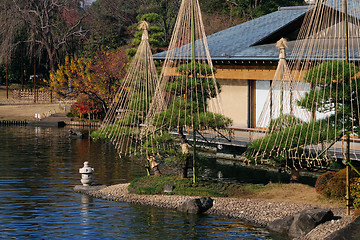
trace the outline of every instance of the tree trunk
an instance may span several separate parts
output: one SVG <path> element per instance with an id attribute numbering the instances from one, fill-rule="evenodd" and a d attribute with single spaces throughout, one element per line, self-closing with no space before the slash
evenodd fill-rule
<path id="1" fill-rule="evenodd" d="M 187 172 L 189 164 L 189 146 L 185 137 L 183 133 L 183 126 L 179 127 L 178 134 L 181 145 L 182 151 L 182 159 L 181 165 L 180 178 L 187 178 Z"/>
<path id="2" fill-rule="evenodd" d="M 160 169 L 159 169 L 158 165 L 159 165 L 156 161 L 155 157 L 153 156 L 151 156 L 147 158 L 149 162 L 150 168 L 154 173 L 154 175 L 161 175 Z"/>
<path id="3" fill-rule="evenodd" d="M 55 55 L 52 48 L 50 44 L 45 42 L 44 44 L 47 52 L 49 63 L 49 65 L 51 73 L 55 73 L 54 54 Z"/>
<path id="4" fill-rule="evenodd" d="M 294 167 L 292 167 L 291 170 L 290 183 L 299 183 L 300 174 L 299 173 L 299 169 L 297 169 Z"/>
<path id="5" fill-rule="evenodd" d="M 159 170 L 158 166 L 156 166 L 153 168 L 152 169 L 154 173 L 154 175 L 161 175 L 160 168 Z"/>

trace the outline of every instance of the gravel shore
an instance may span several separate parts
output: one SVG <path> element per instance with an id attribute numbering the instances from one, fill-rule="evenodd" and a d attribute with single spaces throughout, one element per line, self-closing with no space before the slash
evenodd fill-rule
<path id="1" fill-rule="evenodd" d="M 309 204 L 286 202 L 275 202 L 253 199 L 229 198 L 215 198 L 214 196 L 215 203 L 213 207 L 206 212 L 209 214 L 239 219 L 244 222 L 264 227 L 271 222 L 275 220 L 296 214 L 297 212 L 316 206 Z M 129 184 L 118 184 L 98 190 L 86 191 L 87 194 L 94 197 L 114 201 L 118 201 L 164 208 L 175 209 L 182 204 L 185 200 L 194 197 L 173 195 L 139 195 L 129 193 L 127 188 Z M 344 227 L 352 221 L 352 216 L 347 216 L 344 209 L 331 209 L 338 220 L 334 220 L 325 223 L 318 226 L 300 240 L 320 240 L 324 239 L 332 233 Z"/>

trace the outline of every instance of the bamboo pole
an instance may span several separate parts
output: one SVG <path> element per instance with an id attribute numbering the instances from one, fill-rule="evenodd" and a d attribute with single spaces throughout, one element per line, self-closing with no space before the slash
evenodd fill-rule
<path id="1" fill-rule="evenodd" d="M 192 58 L 192 62 L 193 74 L 193 78 L 196 78 L 195 67 L 195 15 L 194 17 L 195 14 L 194 9 L 195 11 L 194 3 L 195 5 L 194 0 L 191 0 L 191 40 L 192 54 L 191 52 Z M 197 178 L 196 169 L 196 131 L 195 112 L 191 113 L 193 114 L 193 183 L 196 183 L 196 176 Z"/>
<path id="2" fill-rule="evenodd" d="M 347 164 L 346 165 L 346 214 L 349 215 L 350 215 L 351 211 L 350 209 L 351 205 L 350 186 L 350 168 L 349 164 L 351 160 L 350 157 L 350 135 L 348 132 L 347 137 L 347 145 L 346 160 Z"/>
<path id="3" fill-rule="evenodd" d="M 345 17 L 344 15 L 345 19 L 345 60 L 348 64 L 349 62 L 349 48 L 348 41 L 349 43 L 348 26 L 348 13 L 347 0 L 344 0 L 345 10 Z"/>
<path id="4" fill-rule="evenodd" d="M 148 61 L 147 48 L 145 51 L 145 75 L 146 79 L 145 81 L 145 85 L 146 103 L 148 100 L 148 86 L 149 78 L 148 74 L 149 76 L 148 69 Z M 146 168 L 147 176 L 150 176 L 150 164 L 149 159 L 147 159 L 147 163 Z M 147 31 L 146 27 L 144 27 L 145 29 L 143 29 L 143 35 L 145 31 L 145 30 Z M 146 152 L 148 151 L 147 149 Z M 143 112 L 142 114 L 144 114 Z"/>
<path id="5" fill-rule="evenodd" d="M 346 211 L 347 215 L 350 215 L 351 211 L 350 209 L 351 205 L 350 196 L 350 168 L 349 164 L 351 160 L 350 157 L 350 132 L 348 131 L 347 135 L 346 164 Z M 349 38 L 348 31 L 348 13 L 347 0 L 344 0 L 345 10 L 344 8 L 345 20 L 345 59 L 346 63 L 349 63 L 349 47 L 348 42 Z M 347 113 L 347 119 L 348 125 L 350 120 L 349 116 L 349 113 Z M 350 79 L 350 85 L 351 83 L 351 77 Z"/>

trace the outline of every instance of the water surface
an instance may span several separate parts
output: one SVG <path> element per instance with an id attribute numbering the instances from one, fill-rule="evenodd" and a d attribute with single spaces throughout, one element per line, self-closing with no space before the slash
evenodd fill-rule
<path id="1" fill-rule="evenodd" d="M 80 184 L 80 175 L 78 171 L 83 165 L 83 161 L 89 161 L 91 166 L 95 168 L 94 176 L 96 183 L 109 184 L 125 183 L 145 174 L 142 161 L 134 159 L 130 160 L 118 157 L 111 144 L 92 142 L 87 139 L 72 139 L 68 137 L 67 129 L 30 127 L 0 127 L 0 238 L 5 239 L 217 239 L 279 239 L 263 229 L 244 224 L 237 220 L 207 215 L 187 215 L 172 210 L 133 205 L 125 203 L 100 200 L 76 193 L 72 191 L 73 186 Z"/>

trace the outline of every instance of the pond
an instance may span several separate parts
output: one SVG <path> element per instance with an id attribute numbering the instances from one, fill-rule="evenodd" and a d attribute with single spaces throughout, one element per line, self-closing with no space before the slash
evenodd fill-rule
<path id="1" fill-rule="evenodd" d="M 80 175 L 78 171 L 83 165 L 83 161 L 89 161 L 91 166 L 95 168 L 94 178 L 96 182 L 107 185 L 128 182 L 137 177 L 145 174 L 143 163 L 135 159 L 119 158 L 111 144 L 99 142 L 93 142 L 86 139 L 73 139 L 68 137 L 67 128 L 9 127 L 0 127 L 0 224 L 1 228 L 0 238 L 7 239 L 177 239 L 281 239 L 277 236 L 272 235 L 264 229 L 244 224 L 237 220 L 209 215 L 186 215 L 173 210 L 163 209 L 95 199 L 73 192 L 72 188 L 80 183 Z"/>

